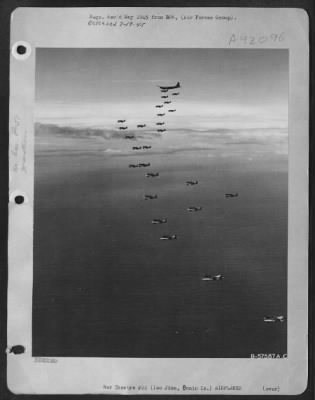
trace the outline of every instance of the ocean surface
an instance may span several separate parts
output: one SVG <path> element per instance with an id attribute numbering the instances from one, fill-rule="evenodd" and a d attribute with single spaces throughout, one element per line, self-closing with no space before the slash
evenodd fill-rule
<path id="1" fill-rule="evenodd" d="M 284 354 L 287 350 L 287 323 L 264 323 L 263 318 L 267 315 L 287 315 L 287 155 L 268 152 L 247 157 L 231 148 L 227 157 L 223 151 L 195 149 L 155 155 L 154 149 L 126 155 L 110 155 L 95 148 L 85 152 L 83 145 L 75 151 L 44 151 L 43 147 L 37 148 L 35 164 L 34 284 L 33 293 L 33 355 L 57 357 L 232 357 L 244 358 L 256 353 L 271 353 Z M 224 280 L 206 282 L 201 279 L 204 273 L 224 275 Z M 150 168 L 128 168 L 129 163 L 150 162 Z M 168 218 L 167 224 L 151 225 L 152 218 Z M 161 241 L 159 236 L 177 234 L 177 240 Z M 160 172 L 158 178 L 145 178 L 145 172 Z M 187 212 L 188 206 L 202 206 L 201 212 Z M 158 194 L 156 200 L 144 200 L 144 194 Z M 199 180 L 199 185 L 186 186 L 185 180 Z M 238 198 L 226 199 L 225 193 L 240 193 Z M 248 148 L 249 156 L 253 148 Z"/>

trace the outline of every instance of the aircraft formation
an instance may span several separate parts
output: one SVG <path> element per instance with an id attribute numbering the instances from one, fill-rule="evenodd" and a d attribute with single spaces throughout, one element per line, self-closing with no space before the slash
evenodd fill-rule
<path id="1" fill-rule="evenodd" d="M 162 103 L 156 104 L 154 108 L 163 109 L 156 113 L 157 118 L 166 117 L 167 113 L 175 113 L 177 108 L 172 108 L 166 109 L 169 105 L 173 105 L 173 101 L 169 99 L 169 96 L 179 96 L 180 92 L 177 90 L 181 88 L 180 82 L 177 82 L 177 84 L 172 86 L 158 86 L 162 95 L 161 94 Z M 200 280 L 205 282 L 216 281 L 222 281 L 225 277 L 221 274 L 212 275 L 207 273 L 204 273 Z M 285 317 L 281 315 L 277 316 L 265 316 L 263 321 L 267 323 L 281 323 L 286 321 Z M 152 225 L 163 225 L 168 223 L 168 217 L 162 217 L 160 218 L 154 218 L 150 221 Z M 162 241 L 173 241 L 179 239 L 175 233 L 162 235 L 159 239 Z M 155 130 L 159 133 L 163 133 L 167 132 L 165 121 L 159 121 L 154 124 L 159 128 Z M 129 168 L 139 168 L 148 167 L 152 166 L 150 162 L 142 162 L 135 164 L 129 164 Z M 153 147 L 150 145 L 140 145 L 138 146 L 132 146 L 132 151 L 145 150 L 149 150 Z M 187 206 L 188 213 L 201 212 L 203 208 L 202 206 L 194 206 Z M 146 201 L 159 199 L 157 193 L 149 194 L 144 194 L 143 199 Z M 126 119 L 117 120 L 119 130 L 127 130 Z M 157 178 L 160 176 L 159 172 L 149 172 L 145 174 L 145 178 Z M 239 193 L 225 193 L 225 199 L 231 199 L 239 197 Z M 184 183 L 188 186 L 194 186 L 199 184 L 199 180 L 188 180 Z M 136 139 L 135 134 L 126 134 L 124 139 Z M 139 123 L 136 128 L 141 129 L 147 126 L 145 123 Z M 119 124 L 125 124 L 123 126 Z"/>

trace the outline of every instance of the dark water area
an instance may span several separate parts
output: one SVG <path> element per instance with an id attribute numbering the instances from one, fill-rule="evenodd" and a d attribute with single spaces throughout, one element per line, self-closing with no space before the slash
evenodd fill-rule
<path id="1" fill-rule="evenodd" d="M 238 156 L 225 158 L 197 151 L 187 156 L 142 155 L 141 162 L 150 160 L 151 168 L 128 169 L 135 157 L 106 157 L 97 153 L 69 155 L 37 155 L 35 165 L 34 283 L 33 294 L 33 356 L 88 357 L 235 357 L 242 358 L 259 353 L 287 353 L 287 323 L 266 324 L 262 319 L 267 315 L 287 315 L 287 157 L 271 155 L 250 161 Z M 209 282 L 200 280 L 204 273 L 224 275 L 225 280 Z M 164 217 L 168 219 L 168 224 L 152 225 L 151 219 Z M 159 236 L 177 234 L 177 240 L 161 241 Z M 147 171 L 161 173 L 158 178 L 149 179 L 144 176 Z M 185 185 L 185 180 L 197 179 L 200 184 L 190 187 Z M 203 206 L 202 211 L 189 213 L 188 206 Z M 144 194 L 158 194 L 157 200 L 144 200 Z M 239 197 L 227 200 L 224 195 L 238 191 Z"/>

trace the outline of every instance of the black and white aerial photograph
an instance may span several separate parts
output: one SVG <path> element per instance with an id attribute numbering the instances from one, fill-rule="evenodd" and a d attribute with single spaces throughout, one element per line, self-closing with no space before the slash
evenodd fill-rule
<path id="1" fill-rule="evenodd" d="M 287 355 L 288 130 L 289 54 L 287 49 L 195 48 L 37 48 L 35 76 L 35 157 L 32 336 L 32 355 L 37 357 L 212 358 L 253 358 L 260 354 L 272 354 L 279 358 Z"/>

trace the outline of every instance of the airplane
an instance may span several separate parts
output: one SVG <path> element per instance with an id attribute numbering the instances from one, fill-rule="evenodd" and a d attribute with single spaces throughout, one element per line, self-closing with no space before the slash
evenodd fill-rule
<path id="1" fill-rule="evenodd" d="M 157 105 L 154 107 L 158 108 L 162 108 L 164 106 L 162 105 Z"/>
<path id="2" fill-rule="evenodd" d="M 126 121 L 127 120 L 119 120 L 116 122 L 121 123 L 122 123 Z"/>
<path id="3" fill-rule="evenodd" d="M 168 92 L 168 89 L 162 89 L 161 92 L 164 92 L 162 93 L 167 92 Z"/>
<path id="4" fill-rule="evenodd" d="M 128 129 L 128 127 L 124 127 L 120 126 L 119 129 L 120 130 L 124 130 Z"/>
<path id="5" fill-rule="evenodd" d="M 173 240 L 177 239 L 177 237 L 174 233 L 174 235 L 164 235 L 160 237 L 160 240 Z"/>
<path id="6" fill-rule="evenodd" d="M 147 173 L 145 176 L 148 178 L 153 177 L 151 178 L 155 177 L 158 177 L 159 175 L 159 173 Z"/>
<path id="7" fill-rule="evenodd" d="M 133 139 L 136 137 L 133 135 L 127 135 L 126 134 L 125 139 Z"/>
<path id="8" fill-rule="evenodd" d="M 179 92 L 175 92 L 177 93 L 172 93 L 172 95 L 176 96 L 180 94 Z"/>
<path id="9" fill-rule="evenodd" d="M 202 276 L 202 281 L 212 281 L 223 280 L 224 278 L 224 276 L 220 274 L 216 275 L 213 276 L 208 274 L 204 274 L 203 278 Z"/>
<path id="10" fill-rule="evenodd" d="M 264 322 L 268 323 L 285 322 L 286 318 L 285 317 L 281 315 L 282 316 L 265 316 L 264 318 Z"/>
<path id="11" fill-rule="evenodd" d="M 138 163 L 139 167 L 146 167 L 150 166 L 150 163 L 139 163 L 139 165 Z"/>
<path id="12" fill-rule="evenodd" d="M 140 124 L 136 126 L 139 128 L 147 127 L 146 126 L 146 124 Z"/>
<path id="13" fill-rule="evenodd" d="M 174 86 L 160 86 L 159 85 L 160 89 L 165 90 L 176 89 L 181 87 L 180 84 L 180 82 L 176 82 L 178 83 Z"/>
<path id="14" fill-rule="evenodd" d="M 161 219 L 154 219 L 150 222 L 153 224 L 160 224 L 167 223 L 167 218 L 163 218 Z"/>
<path id="15" fill-rule="evenodd" d="M 165 132 L 167 130 L 165 129 L 158 129 L 157 132 Z"/>
<path id="16" fill-rule="evenodd" d="M 170 101 L 164 101 L 164 104 L 170 104 L 172 102 Z"/>
<path id="17" fill-rule="evenodd" d="M 164 122 L 157 122 L 156 125 L 164 125 L 166 123 Z"/>
<path id="18" fill-rule="evenodd" d="M 196 181 L 186 181 L 186 185 L 189 186 L 197 185 L 198 183 L 197 179 Z"/>
<path id="19" fill-rule="evenodd" d="M 233 194 L 231 193 L 227 193 L 226 192 L 225 197 L 228 198 L 238 197 L 238 193 Z"/>
<path id="20" fill-rule="evenodd" d="M 187 208 L 187 211 L 192 212 L 196 212 L 202 210 L 202 207 L 198 206 L 197 207 L 195 206 L 191 206 Z"/>
<path id="21" fill-rule="evenodd" d="M 139 166 L 136 164 L 129 164 L 129 168 L 136 168 Z"/>
<path id="22" fill-rule="evenodd" d="M 165 116 L 165 113 L 159 113 L 161 114 L 157 114 L 157 116 Z"/>
<path id="23" fill-rule="evenodd" d="M 145 145 L 141 147 L 144 149 L 149 149 L 153 147 L 151 146 Z"/>
<path id="24" fill-rule="evenodd" d="M 166 96 L 162 96 L 160 97 L 164 99 L 168 98 L 168 95 L 164 95 Z"/>
<path id="25" fill-rule="evenodd" d="M 139 146 L 134 146 L 133 145 L 132 150 L 139 150 L 143 148 L 141 146 L 137 147 Z"/>
<path id="26" fill-rule="evenodd" d="M 172 109 L 168 110 L 168 112 L 175 112 L 177 110 L 175 109 Z"/>
<path id="27" fill-rule="evenodd" d="M 157 194 L 153 194 L 155 195 L 144 195 L 144 200 L 150 200 L 157 199 L 158 198 Z"/>

